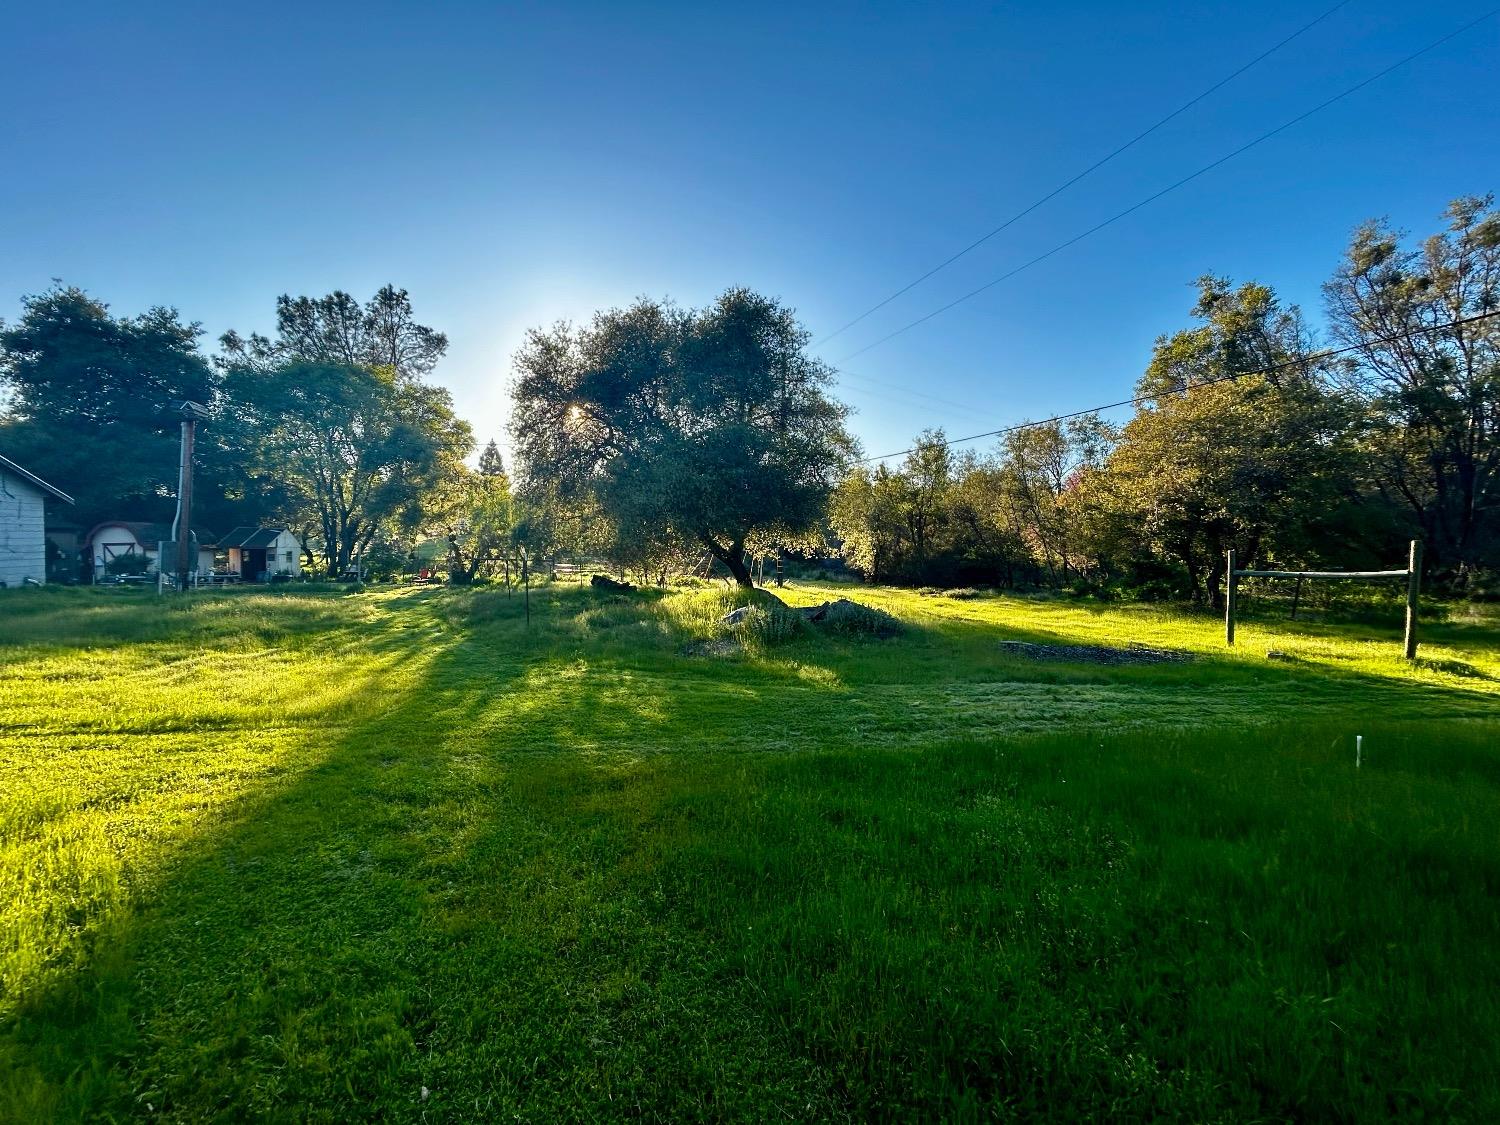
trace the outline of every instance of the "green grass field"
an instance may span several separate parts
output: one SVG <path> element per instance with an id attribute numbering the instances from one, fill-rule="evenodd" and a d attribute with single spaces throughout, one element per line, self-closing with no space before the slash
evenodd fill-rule
<path id="1" fill-rule="evenodd" d="M 1427 629 L 1418 665 L 1402 662 L 1395 626 L 1243 622 L 1232 654 L 1215 619 L 1158 608 L 840 588 L 908 626 L 889 641 L 810 635 L 776 647 L 699 653 L 729 599 L 713 590 L 615 598 L 556 585 L 534 592 L 532 623 L 503 591 L 227 592 L 162 603 L 142 593 L 45 589 L 0 595 L 0 1120 L 417 1120 L 982 1118 L 1500 1119 L 1500 625 L 1465 611 Z M 1158 645 L 1195 651 L 1194 663 L 1125 667 L 1034 662 L 999 648 L 1003 641 Z M 798 585 L 787 600 L 811 604 L 833 591 Z"/>

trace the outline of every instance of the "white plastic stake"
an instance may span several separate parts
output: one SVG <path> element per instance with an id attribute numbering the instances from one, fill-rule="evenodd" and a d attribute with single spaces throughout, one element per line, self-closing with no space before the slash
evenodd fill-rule
<path id="1" fill-rule="evenodd" d="M 1356 768 L 1359 768 L 1361 763 L 1362 749 L 1362 735 L 1356 735 Z"/>

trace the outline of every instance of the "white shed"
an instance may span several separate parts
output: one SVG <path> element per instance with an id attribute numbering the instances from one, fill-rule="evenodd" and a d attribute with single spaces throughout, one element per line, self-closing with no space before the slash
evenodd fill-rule
<path id="1" fill-rule="evenodd" d="M 0 586 L 21 586 L 31 582 L 41 584 L 46 582 L 46 554 L 45 509 L 49 500 L 73 504 L 71 497 L 0 454 Z"/>
<path id="2" fill-rule="evenodd" d="M 276 576 L 301 577 L 302 544 L 292 532 L 282 527 L 246 527 L 237 527 L 219 539 L 218 548 L 228 553 L 228 573 L 239 574 L 244 581 L 265 581 Z"/>
<path id="3" fill-rule="evenodd" d="M 107 521 L 95 526 L 85 537 L 85 544 L 96 581 L 108 574 L 111 561 L 124 556 L 136 556 L 142 558 L 145 572 L 154 574 L 159 568 L 158 556 L 160 543 L 173 541 L 171 525 L 136 521 Z M 196 528 L 192 533 L 199 543 L 197 570 L 202 574 L 212 573 L 214 567 L 213 534 Z M 169 571 L 176 561 L 169 560 Z"/>

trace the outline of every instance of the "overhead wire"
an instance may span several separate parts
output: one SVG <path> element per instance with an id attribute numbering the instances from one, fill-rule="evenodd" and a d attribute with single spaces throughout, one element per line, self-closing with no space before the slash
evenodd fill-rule
<path id="1" fill-rule="evenodd" d="M 1500 13 L 1496 7 L 1305 111 L 1095 225 L 923 316 L 845 356 L 840 362 L 846 362 L 919 326 L 1005 281 L 1010 279 L 1115 223 L 1363 89 L 1447 43 Z"/>
<path id="2" fill-rule="evenodd" d="M 838 371 L 837 378 L 841 381 L 849 379 L 878 388 L 882 388 L 912 398 L 922 399 L 939 405 L 963 412 L 966 416 L 972 413 L 972 405 L 913 389 L 894 382 L 878 379 L 859 373 L 847 371 Z M 880 395 L 874 391 L 869 391 L 877 397 L 890 397 Z"/>
<path id="3" fill-rule="evenodd" d="M 1332 7 L 1302 26 L 1105 155 L 978 238 L 820 340 L 813 347 L 820 347 L 957 261 L 1084 179 L 1156 132 L 1163 127 L 1330 17 L 1351 1 L 1341 0 Z"/>
<path id="4" fill-rule="evenodd" d="M 941 447 L 949 447 L 983 439 L 997 437 L 1128 406 L 1135 406 L 1179 393 L 1187 393 L 1202 387 L 1222 384 L 1257 375 L 1273 375 L 1285 370 L 1322 362 L 1378 345 L 1449 330 L 1500 317 L 1500 309 L 1439 324 L 1421 327 L 1335 349 L 1326 349 L 1266 367 L 1235 372 L 1189 384 L 1180 392 L 1155 392 L 1036 420 L 1019 423 L 991 431 L 944 440 L 935 444 Z M 897 452 L 857 459 L 852 464 L 866 464 L 883 461 L 915 452 L 918 447 L 911 447 Z"/>

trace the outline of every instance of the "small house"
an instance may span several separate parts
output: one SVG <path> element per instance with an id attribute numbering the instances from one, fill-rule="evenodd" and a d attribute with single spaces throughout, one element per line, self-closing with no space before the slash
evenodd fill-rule
<path id="1" fill-rule="evenodd" d="M 277 576 L 301 577 L 302 544 L 292 532 L 285 528 L 275 527 L 237 527 L 219 539 L 218 549 L 227 553 L 228 559 L 227 567 L 228 573 L 239 575 L 242 581 L 262 582 Z"/>
<path id="2" fill-rule="evenodd" d="M 0 455 L 0 586 L 19 586 L 45 583 L 47 575 L 46 509 L 49 503 L 74 503 L 70 496 L 5 457 Z"/>
<path id="3" fill-rule="evenodd" d="M 135 521 L 107 521 L 97 525 L 85 536 L 84 547 L 96 580 L 111 572 L 111 565 L 115 560 L 127 557 L 140 559 L 139 567 L 143 573 L 155 573 L 160 569 L 159 550 L 161 542 L 173 542 L 172 525 Z M 215 553 L 212 534 L 200 529 L 190 531 L 192 538 L 198 541 L 196 572 L 207 575 L 214 571 Z M 168 559 L 167 566 L 169 572 L 175 565 L 175 559 Z"/>

